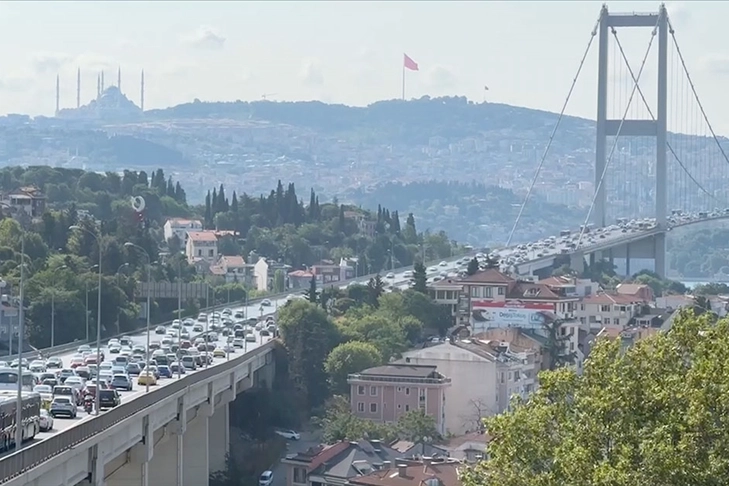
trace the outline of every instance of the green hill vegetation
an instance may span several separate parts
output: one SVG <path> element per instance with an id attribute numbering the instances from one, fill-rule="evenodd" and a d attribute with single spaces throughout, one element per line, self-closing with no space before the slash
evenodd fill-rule
<path id="1" fill-rule="evenodd" d="M 0 191 L 6 192 L 33 184 L 47 195 L 47 212 L 32 220 L 20 212 L 11 218 L 5 213 L 0 221 L 0 275 L 7 283 L 4 293 L 17 296 L 20 276 L 21 240 L 25 240 L 25 253 L 28 257 L 25 303 L 27 310 L 29 341 L 35 347 L 45 347 L 51 344 L 51 307 L 55 307 L 55 345 L 96 334 L 97 267 L 100 245 L 102 252 L 102 334 L 107 336 L 137 328 L 140 309 L 135 300 L 136 282 L 146 278 L 142 253 L 124 246 L 127 241 L 144 249 L 153 263 L 152 278 L 156 281 L 172 281 L 180 276 L 185 282 L 203 279 L 171 242 L 164 242 L 162 226 L 169 217 L 198 217 L 209 227 L 236 230 L 236 236 L 220 243 L 224 254 L 256 254 L 284 262 L 297 269 L 324 259 L 348 256 L 359 257 L 359 274 L 410 264 L 427 248 L 426 257 L 443 258 L 460 250 L 443 233 L 434 235 L 418 233 L 411 215 L 401 228 L 399 214 L 382 208 L 375 214 L 334 203 L 321 203 L 312 191 L 309 206 L 298 199 L 294 185 L 290 183 L 284 191 L 282 183 L 267 196 L 232 195 L 228 199 L 222 186 L 212 191 L 207 205 L 189 206 L 183 187 L 159 169 L 149 174 L 143 171 L 105 174 L 41 166 L 27 168 L 13 167 L 0 170 Z M 234 301 L 254 292 L 239 284 L 226 284 L 209 277 L 220 303 L 229 295 Z M 355 220 L 344 216 L 353 210 L 376 223 L 374 238 L 360 234 Z M 156 321 L 170 319 L 177 305 L 161 300 L 153 305 L 152 318 Z M 147 203 L 142 221 L 130 205 L 131 196 L 142 196 Z M 199 302 L 186 302 L 185 314 L 196 312 Z M 69 230 L 71 225 L 78 225 L 86 231 Z"/>

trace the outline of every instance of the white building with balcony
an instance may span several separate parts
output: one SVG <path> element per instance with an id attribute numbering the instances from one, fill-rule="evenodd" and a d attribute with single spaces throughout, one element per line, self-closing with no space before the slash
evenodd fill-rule
<path id="1" fill-rule="evenodd" d="M 166 221 L 163 227 L 165 241 L 171 240 L 175 235 L 179 240 L 183 248 L 186 246 L 188 237 L 188 232 L 203 231 L 203 226 L 200 220 L 177 218 L 171 218 Z"/>

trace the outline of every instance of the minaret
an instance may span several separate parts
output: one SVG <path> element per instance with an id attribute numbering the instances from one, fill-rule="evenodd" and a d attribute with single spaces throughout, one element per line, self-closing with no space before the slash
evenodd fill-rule
<path id="1" fill-rule="evenodd" d="M 101 93 L 101 79 L 100 74 L 97 74 L 97 99 L 98 99 Z"/>
<path id="2" fill-rule="evenodd" d="M 144 110 L 144 104 L 145 98 L 144 100 L 145 91 L 144 70 L 142 70 L 141 73 L 141 77 L 140 98 L 140 106 L 142 113 Z"/>
<path id="3" fill-rule="evenodd" d="M 56 84 L 56 102 L 55 115 L 58 116 L 60 109 L 60 77 L 57 73 Z"/>
<path id="4" fill-rule="evenodd" d="M 77 70 L 77 109 L 80 108 L 80 103 L 81 83 L 81 75 L 80 66 Z"/>
<path id="5" fill-rule="evenodd" d="M 119 65 L 118 72 L 117 87 L 121 93 L 121 69 Z"/>
<path id="6" fill-rule="evenodd" d="M 103 93 L 105 86 L 104 72 L 102 69 L 101 74 L 101 93 Z"/>

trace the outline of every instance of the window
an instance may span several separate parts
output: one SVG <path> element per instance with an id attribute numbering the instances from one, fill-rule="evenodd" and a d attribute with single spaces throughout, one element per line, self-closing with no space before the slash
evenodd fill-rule
<path id="1" fill-rule="evenodd" d="M 402 387 L 397 387 L 397 392 L 402 392 Z"/>
<path id="2" fill-rule="evenodd" d="M 370 413 L 377 413 L 377 404 L 375 403 L 370 403 Z"/>
<path id="3" fill-rule="evenodd" d="M 305 468 L 295 467 L 294 469 L 293 482 L 296 483 L 302 484 L 306 484 L 306 470 Z"/>
<path id="4" fill-rule="evenodd" d="M 370 386 L 370 396 L 377 396 L 377 387 L 375 386 Z"/>
<path id="5" fill-rule="evenodd" d="M 500 375 L 500 383 L 503 384 L 505 380 L 504 379 L 504 372 L 501 372 Z"/>
<path id="6" fill-rule="evenodd" d="M 213 257 L 214 255 L 214 251 L 213 249 L 209 249 L 208 251 L 208 255 L 209 257 Z"/>
<path id="7" fill-rule="evenodd" d="M 609 325 L 611 322 L 610 323 L 610 318 L 604 318 L 604 323 L 605 325 Z"/>
<path id="8" fill-rule="evenodd" d="M 498 287 L 498 295 L 505 295 L 505 287 Z"/>
<path id="9" fill-rule="evenodd" d="M 365 410 L 365 404 L 362 402 L 358 402 L 358 412 L 364 412 Z"/>
<path id="10" fill-rule="evenodd" d="M 358 388 L 358 395 L 365 395 L 365 386 L 361 385 L 359 385 Z"/>
<path id="11" fill-rule="evenodd" d="M 202 254 L 202 250 L 200 249 L 198 249 L 198 256 L 200 256 L 201 258 Z"/>
<path id="12" fill-rule="evenodd" d="M 409 405 L 406 404 L 405 407 L 405 411 L 408 412 L 409 412 L 410 408 L 409 409 Z"/>
<path id="13" fill-rule="evenodd" d="M 580 304 L 580 309 L 581 311 L 585 311 L 585 304 Z"/>
<path id="14" fill-rule="evenodd" d="M 408 395 L 410 394 L 410 389 L 411 388 L 407 387 L 405 389 L 405 394 Z"/>
<path id="15" fill-rule="evenodd" d="M 478 287 L 473 286 L 475 287 L 470 287 L 470 293 L 471 297 L 478 297 Z"/>
<path id="16" fill-rule="evenodd" d="M 601 305 L 600 308 L 601 312 L 610 312 L 611 310 L 611 306 L 609 305 Z"/>

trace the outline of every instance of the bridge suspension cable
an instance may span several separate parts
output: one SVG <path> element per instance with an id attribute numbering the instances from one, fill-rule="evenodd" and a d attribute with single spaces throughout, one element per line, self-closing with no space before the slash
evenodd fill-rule
<path id="1" fill-rule="evenodd" d="M 594 40 L 597 34 L 600 18 L 598 18 L 591 32 L 590 38 L 583 55 L 559 115 L 548 141 L 524 199 L 521 205 L 506 243 L 507 248 L 511 243 L 514 235 L 524 211 L 526 205 L 530 198 L 553 141 L 563 118 L 568 105 Z"/>
<path id="2" fill-rule="evenodd" d="M 655 123 L 656 119 L 644 94 L 642 89 L 641 89 L 627 57 L 621 42 L 617 34 L 617 30 L 612 26 L 611 31 L 614 37 L 617 46 L 628 72 L 647 111 L 647 113 Z M 713 199 L 718 200 L 711 192 L 705 189 L 701 183 L 691 174 L 669 142 L 666 142 L 667 147 L 681 168 L 696 186 L 703 192 Z"/>
<path id="3" fill-rule="evenodd" d="M 623 127 L 630 111 L 631 105 L 638 88 L 640 79 L 642 75 L 656 36 L 659 24 L 657 22 L 651 33 L 651 35 L 647 48 L 636 77 L 622 117 L 616 133 L 615 137 L 597 186 L 594 190 L 592 201 L 589 207 L 585 221 L 580 230 L 579 236 L 576 243 L 576 248 L 579 249 L 581 242 L 586 230 L 598 196 L 611 162 L 614 156 Z"/>
<path id="4" fill-rule="evenodd" d="M 669 17 L 668 22 L 669 30 L 676 51 L 694 97 L 703 118 L 721 154 L 726 162 L 729 163 L 729 159 L 717 136 L 701 102 L 683 56 L 675 35 L 675 31 Z"/>

